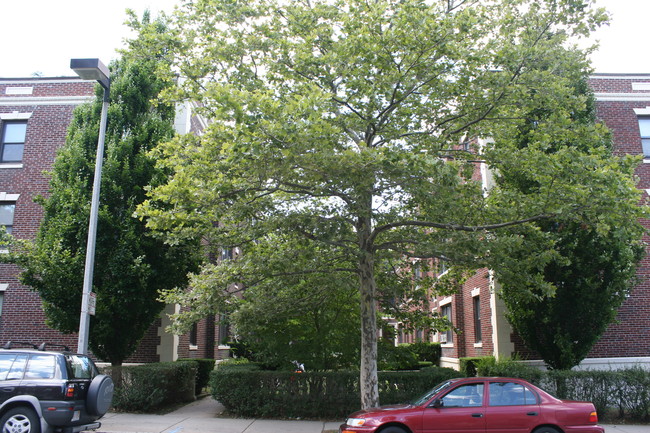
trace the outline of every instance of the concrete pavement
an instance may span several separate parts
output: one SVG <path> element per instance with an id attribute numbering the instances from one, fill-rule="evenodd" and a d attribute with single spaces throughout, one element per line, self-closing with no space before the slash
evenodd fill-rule
<path id="1" fill-rule="evenodd" d="M 208 396 L 167 414 L 161 415 L 115 413 L 111 412 L 101 419 L 102 425 L 96 433 L 267 433 L 336 433 L 342 420 L 333 422 L 290 420 L 246 419 L 219 417 L 224 410 L 223 406 Z M 607 433 L 650 433 L 650 425 L 603 425 Z"/>
<path id="2" fill-rule="evenodd" d="M 99 421 L 103 424 L 97 431 L 103 433 L 332 433 L 337 432 L 341 421 L 333 422 L 289 420 L 246 419 L 219 417 L 224 410 L 223 406 L 208 396 L 191 403 L 177 410 L 164 415 L 132 414 L 110 412 Z"/>

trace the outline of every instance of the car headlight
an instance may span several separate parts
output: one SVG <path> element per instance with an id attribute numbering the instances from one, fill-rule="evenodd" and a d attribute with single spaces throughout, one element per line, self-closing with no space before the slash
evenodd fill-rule
<path id="1" fill-rule="evenodd" d="M 358 427 L 364 425 L 366 419 L 360 418 L 349 418 L 346 420 L 346 424 L 350 426 L 353 426 Z"/>

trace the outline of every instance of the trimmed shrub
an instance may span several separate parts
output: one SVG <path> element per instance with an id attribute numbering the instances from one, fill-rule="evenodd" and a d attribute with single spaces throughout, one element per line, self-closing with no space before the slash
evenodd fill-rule
<path id="1" fill-rule="evenodd" d="M 182 361 L 195 362 L 197 365 L 196 383 L 195 394 L 197 395 L 201 394 L 202 390 L 208 385 L 211 371 L 213 371 L 215 367 L 215 359 L 194 358 L 190 359 L 186 358 L 184 359 L 180 359 L 177 361 Z"/>
<path id="2" fill-rule="evenodd" d="M 194 401 L 195 381 L 197 373 L 197 364 L 193 362 L 167 362 L 165 363 L 156 363 L 137 366 L 121 366 L 121 381 L 116 385 L 113 402 L 113 406 L 116 410 L 142 412 L 152 412 L 174 403 Z M 113 368 L 106 368 L 107 374 L 112 374 Z"/>
<path id="3" fill-rule="evenodd" d="M 441 343 L 417 342 L 408 345 L 414 353 L 415 352 L 419 360 L 425 362 L 430 362 L 434 365 L 439 365 L 442 352 Z"/>
<path id="4" fill-rule="evenodd" d="M 341 418 L 359 409 L 359 372 L 315 372 L 297 373 L 277 371 L 250 371 L 234 368 L 217 368 L 211 375 L 210 384 L 214 398 L 224 405 L 231 414 L 244 417 L 299 418 Z M 452 369 L 430 368 L 423 372 L 379 372 L 379 391 L 382 404 L 395 404 L 409 401 L 424 393 L 443 380 L 459 376 L 458 372 Z"/>
<path id="5" fill-rule="evenodd" d="M 460 370 L 465 377 L 474 377 L 478 375 L 477 366 L 480 361 L 485 358 L 492 358 L 487 361 L 490 362 L 494 357 L 489 356 L 487 357 L 465 357 L 459 359 L 460 363 Z"/>
<path id="6" fill-rule="evenodd" d="M 536 385 L 540 383 L 543 373 L 540 369 L 525 364 L 512 359 L 508 359 L 496 361 L 495 357 L 486 357 L 480 358 L 475 362 L 478 377 L 479 376 L 494 376 L 520 378 L 528 381 Z"/>

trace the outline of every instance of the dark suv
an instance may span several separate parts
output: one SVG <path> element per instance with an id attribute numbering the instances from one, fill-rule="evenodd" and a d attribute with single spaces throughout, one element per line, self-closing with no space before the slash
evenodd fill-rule
<path id="1" fill-rule="evenodd" d="M 46 343 L 36 347 L 28 343 L 13 343 L 9 342 L 0 351 L 0 433 L 70 433 L 99 428 L 101 424 L 97 422 L 108 410 L 112 402 L 113 390 L 113 383 L 110 377 L 99 373 L 93 361 L 87 356 L 70 353 L 66 347 L 64 352 L 46 350 Z M 30 345 L 30 349 L 13 348 L 17 345 Z"/>

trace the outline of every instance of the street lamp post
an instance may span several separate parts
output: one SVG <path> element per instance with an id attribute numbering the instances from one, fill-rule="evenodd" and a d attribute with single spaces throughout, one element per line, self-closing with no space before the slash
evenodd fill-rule
<path id="1" fill-rule="evenodd" d="M 106 128 L 110 89 L 109 69 L 98 59 L 71 59 L 70 67 L 76 72 L 79 77 L 85 80 L 97 80 L 104 89 L 104 94 L 101 115 L 100 128 L 97 149 L 89 224 L 85 264 L 82 298 L 77 351 L 82 354 L 87 354 L 88 349 L 90 316 L 89 307 L 93 282 L 94 262 L 101 178 Z"/>

